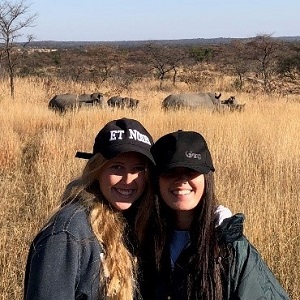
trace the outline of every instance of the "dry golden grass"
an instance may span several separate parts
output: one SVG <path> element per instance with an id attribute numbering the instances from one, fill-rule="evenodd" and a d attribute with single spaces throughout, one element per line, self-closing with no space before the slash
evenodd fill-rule
<path id="1" fill-rule="evenodd" d="M 167 132 L 179 129 L 190 129 L 198 131 L 204 135 L 208 142 L 212 152 L 216 169 L 217 193 L 221 203 L 230 207 L 233 212 L 243 212 L 246 216 L 245 231 L 250 241 L 257 247 L 292 299 L 300 299 L 300 262 L 299 258 L 300 240 L 300 225 L 298 221 L 300 192 L 300 124 L 299 120 L 300 110 L 299 96 L 290 96 L 285 98 L 248 94 L 236 95 L 241 103 L 246 103 L 245 113 L 219 114 L 203 111 L 184 111 L 164 113 L 160 108 L 161 101 L 168 93 L 188 90 L 184 85 L 176 88 L 169 86 L 163 91 L 157 90 L 158 82 L 140 82 L 131 87 L 130 96 L 141 99 L 141 106 L 135 111 L 103 109 L 84 109 L 76 113 L 70 113 L 62 117 L 48 110 L 47 103 L 55 92 L 42 81 L 32 78 L 16 81 L 16 97 L 14 101 L 9 98 L 9 89 L 5 82 L 0 83 L 0 199 L 2 208 L 0 212 L 0 282 L 0 299 L 22 299 L 23 280 L 26 258 L 31 240 L 54 209 L 58 204 L 60 194 L 67 183 L 81 172 L 85 162 L 74 158 L 76 150 L 91 151 L 95 135 L 102 126 L 110 120 L 124 116 L 137 119 L 143 123 L 155 139 Z M 58 92 L 88 92 L 96 90 L 93 85 L 83 87 L 74 83 L 58 83 L 54 84 L 59 87 Z M 219 81 L 217 87 L 207 86 L 205 91 L 226 90 L 229 80 Z M 108 86 L 100 90 L 108 94 L 113 89 Z M 225 92 L 224 98 L 233 94 Z"/>

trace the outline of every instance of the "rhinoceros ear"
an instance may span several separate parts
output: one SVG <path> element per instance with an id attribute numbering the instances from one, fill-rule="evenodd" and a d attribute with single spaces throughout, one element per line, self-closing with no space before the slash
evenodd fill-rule
<path id="1" fill-rule="evenodd" d="M 218 99 L 220 99 L 221 95 L 221 93 L 219 93 L 219 96 L 216 92 L 215 94 L 215 98 Z"/>

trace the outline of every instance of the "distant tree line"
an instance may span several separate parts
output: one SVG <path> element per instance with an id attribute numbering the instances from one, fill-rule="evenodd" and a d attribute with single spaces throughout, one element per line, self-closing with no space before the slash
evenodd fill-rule
<path id="1" fill-rule="evenodd" d="M 0 78 L 9 80 L 11 89 L 11 95 L 14 96 L 14 77 L 19 76 L 37 76 L 43 78 L 56 78 L 78 82 L 93 82 L 98 86 L 109 80 L 116 83 L 122 88 L 126 88 L 134 81 L 149 78 L 156 78 L 161 89 L 166 81 L 171 81 L 173 85 L 180 81 L 189 84 L 196 84 L 200 87 L 207 79 L 207 65 L 221 75 L 229 75 L 235 78 L 231 86 L 236 90 L 243 91 L 245 86 L 245 82 L 250 80 L 261 83 L 263 91 L 270 93 L 274 91 L 273 79 L 296 80 L 300 79 L 300 41 L 287 41 L 274 38 L 270 34 L 259 35 L 253 38 L 243 39 L 235 39 L 228 43 L 203 44 L 166 42 L 162 43 L 151 41 L 143 43 L 133 43 L 128 47 L 130 42 L 123 44 L 75 44 L 64 48 L 60 47 L 54 49 L 46 46 L 38 48 L 29 46 L 33 38 L 29 36 L 26 43 L 20 46 L 15 40 L 22 35 L 20 33 L 23 28 L 33 26 L 36 15 L 29 15 L 29 7 L 24 0 L 18 2 L 0 1 L 0 55 Z"/>
<path id="2" fill-rule="evenodd" d="M 134 47 L 126 47 L 109 45 L 87 46 L 53 50 L 43 52 L 36 49 L 24 49 L 22 55 L 22 63 L 18 67 L 18 76 L 26 76 L 33 75 L 43 77 L 55 76 L 63 80 L 84 81 L 90 81 L 100 84 L 108 80 L 116 80 L 125 86 L 136 80 L 144 78 L 156 78 L 159 82 L 161 89 L 165 81 L 171 80 L 174 85 L 179 81 L 183 81 L 187 83 L 202 81 L 204 75 L 200 72 L 204 65 L 211 65 L 222 74 L 236 77 L 233 83 L 234 89 L 242 91 L 246 80 L 255 80 L 261 83 L 265 92 L 269 93 L 273 91 L 272 81 L 275 77 L 296 80 L 300 78 L 300 42 L 286 42 L 275 39 L 270 35 L 259 35 L 254 38 L 245 40 L 236 40 L 227 44 L 194 46 L 184 45 L 179 46 L 163 45 L 151 42 Z"/>

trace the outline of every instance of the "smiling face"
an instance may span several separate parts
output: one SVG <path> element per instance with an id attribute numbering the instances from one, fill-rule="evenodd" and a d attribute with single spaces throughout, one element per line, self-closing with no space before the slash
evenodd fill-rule
<path id="1" fill-rule="evenodd" d="M 204 192 L 205 182 L 204 175 L 190 169 L 186 168 L 173 168 L 170 172 L 162 174 L 159 179 L 159 183 L 160 193 L 165 203 L 172 209 L 178 212 L 183 211 L 190 211 L 194 209 L 199 203 Z"/>
<path id="2" fill-rule="evenodd" d="M 131 207 L 132 204 L 141 196 L 145 189 L 146 186 L 147 158 L 141 154 L 133 152 L 129 152 L 127 153 L 121 154 L 110 160 L 107 163 L 103 168 L 99 177 L 99 182 L 100 188 L 104 196 L 110 204 L 119 210 L 125 210 Z"/>

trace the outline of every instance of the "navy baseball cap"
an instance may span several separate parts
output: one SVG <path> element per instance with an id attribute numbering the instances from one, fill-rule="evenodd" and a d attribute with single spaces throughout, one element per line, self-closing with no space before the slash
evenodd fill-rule
<path id="1" fill-rule="evenodd" d="M 107 159 L 111 159 L 120 154 L 128 152 L 135 152 L 140 153 L 147 157 L 152 163 L 155 163 L 152 155 L 150 150 L 153 143 L 153 138 L 140 122 L 136 120 L 132 119 L 124 118 L 119 119 L 115 120 L 109 122 L 100 130 L 95 139 L 92 153 L 81 152 L 77 152 L 75 156 L 76 157 L 85 159 L 89 159 L 95 155 L 96 153 L 100 153 L 103 157 Z"/>
<path id="2" fill-rule="evenodd" d="M 211 155 L 206 142 L 203 136 L 197 132 L 178 130 L 178 131 L 167 134 L 158 139 L 151 150 L 153 156 L 156 164 L 156 168 L 159 175 L 168 172 L 173 168 L 178 167 L 185 167 L 191 169 L 200 173 L 205 174 L 211 171 L 215 171 L 213 164 Z"/>

